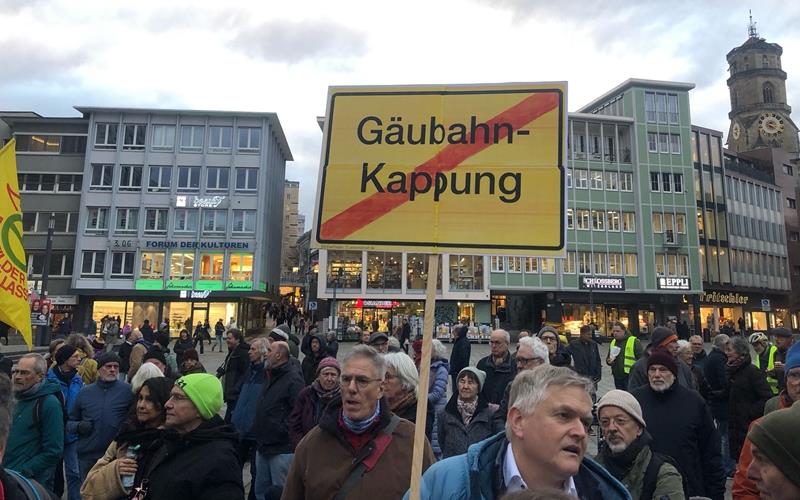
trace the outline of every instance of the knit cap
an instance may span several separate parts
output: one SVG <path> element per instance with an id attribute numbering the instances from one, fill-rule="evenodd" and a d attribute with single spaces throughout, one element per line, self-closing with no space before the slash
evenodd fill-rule
<path id="1" fill-rule="evenodd" d="M 203 419 L 208 420 L 218 413 L 223 403 L 223 391 L 221 383 L 218 378 L 213 375 L 206 373 L 187 374 L 179 379 L 174 383 L 183 390 L 195 406 Z"/>
<path id="2" fill-rule="evenodd" d="M 538 337 L 541 337 L 545 332 L 549 332 L 554 334 L 558 339 L 559 335 L 558 332 L 554 327 L 548 326 L 543 326 L 538 333 Z"/>
<path id="3" fill-rule="evenodd" d="M 796 486 L 800 486 L 800 438 L 800 404 L 796 404 L 789 408 L 772 412 L 753 425 L 747 437 L 784 475 L 787 479 L 793 482 Z"/>
<path id="4" fill-rule="evenodd" d="M 341 369 L 339 364 L 335 358 L 331 357 L 325 357 L 320 361 L 315 374 L 319 375 L 323 369 L 328 368 L 333 368 L 337 370 L 337 372 L 341 374 Z"/>
<path id="5" fill-rule="evenodd" d="M 663 349 L 655 349 L 650 355 L 647 361 L 647 366 L 648 370 L 652 365 L 663 365 L 677 377 L 678 375 L 678 367 L 675 359 L 671 353 Z"/>
<path id="6" fill-rule="evenodd" d="M 661 326 L 655 328 L 651 336 L 651 340 L 650 345 L 656 348 L 664 347 L 668 344 L 679 339 L 673 331 L 666 327 Z"/>
<path id="7" fill-rule="evenodd" d="M 614 389 L 608 392 L 597 402 L 597 413 L 599 415 L 602 408 L 606 406 L 614 406 L 619 408 L 627 413 L 643 427 L 647 427 L 643 417 L 641 407 L 636 398 L 626 391 Z"/>
<path id="8" fill-rule="evenodd" d="M 67 344 L 65 344 L 56 351 L 54 357 L 57 365 L 61 365 L 67 361 L 77 350 L 77 348 Z"/>
<path id="9" fill-rule="evenodd" d="M 165 367 L 167 364 L 166 358 L 164 352 L 159 349 L 151 348 L 145 354 L 142 359 L 144 363 L 148 360 L 153 359 L 160 361 Z"/>
<path id="10" fill-rule="evenodd" d="M 283 341 L 288 341 L 289 337 L 288 333 L 279 327 L 274 329 L 270 332 L 269 336 L 272 340 Z"/>
<path id="11" fill-rule="evenodd" d="M 109 363 L 114 363 L 121 364 L 121 359 L 116 353 L 108 351 L 110 352 L 105 352 L 99 355 L 96 360 L 98 367 L 102 367 Z"/>
<path id="12" fill-rule="evenodd" d="M 464 368 L 460 371 L 458 375 L 457 380 L 461 378 L 461 375 L 465 373 L 465 372 L 469 372 L 473 374 L 477 378 L 479 385 L 479 391 L 481 390 L 484 384 L 486 376 L 485 372 L 476 368 L 476 367 L 469 366 Z"/>
<path id="13" fill-rule="evenodd" d="M 800 343 L 795 343 L 788 351 L 784 363 L 784 369 L 787 377 L 791 369 L 800 367 Z"/>

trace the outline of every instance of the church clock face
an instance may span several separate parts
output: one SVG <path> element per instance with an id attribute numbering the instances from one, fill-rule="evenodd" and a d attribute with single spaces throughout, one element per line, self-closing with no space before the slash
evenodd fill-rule
<path id="1" fill-rule="evenodd" d="M 769 137 L 774 137 L 782 133 L 785 127 L 783 118 L 778 114 L 771 112 L 767 112 L 760 115 L 758 121 L 758 127 L 762 134 Z"/>
<path id="2" fill-rule="evenodd" d="M 739 123 L 738 122 L 734 122 L 732 129 L 732 135 L 734 139 L 734 140 L 738 140 L 740 138 L 741 134 L 741 127 Z"/>

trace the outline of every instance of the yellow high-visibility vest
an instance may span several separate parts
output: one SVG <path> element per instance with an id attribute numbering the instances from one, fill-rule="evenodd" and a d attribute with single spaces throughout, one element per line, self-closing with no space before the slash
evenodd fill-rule
<path id="1" fill-rule="evenodd" d="M 627 340 L 625 344 L 624 353 L 624 363 L 623 368 L 626 375 L 630 373 L 631 369 L 636 361 L 634 346 L 636 340 L 634 336 L 630 335 Z M 616 339 L 613 339 L 610 344 L 612 347 L 616 347 Z"/>
<path id="2" fill-rule="evenodd" d="M 765 371 L 774 371 L 774 366 L 775 356 L 778 350 L 776 346 L 770 344 L 769 349 L 769 354 L 767 366 Z M 775 377 L 767 376 L 767 381 L 773 394 L 775 395 L 779 394 L 778 381 Z M 756 355 L 753 362 L 757 368 L 761 369 L 761 364 L 760 355 Z"/>

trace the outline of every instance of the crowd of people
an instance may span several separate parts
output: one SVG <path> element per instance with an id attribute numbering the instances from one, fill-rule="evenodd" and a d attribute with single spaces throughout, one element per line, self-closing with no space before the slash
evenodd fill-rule
<path id="1" fill-rule="evenodd" d="M 50 492 L 71 499 L 245 499 L 243 472 L 249 464 L 249 500 L 408 498 L 419 398 L 426 398 L 420 492 L 423 499 L 577 498 L 584 499 L 724 499 L 728 477 L 734 499 L 798 499 L 800 494 L 800 409 L 791 405 L 800 398 L 800 351 L 788 329 L 776 328 L 768 335 L 717 335 L 708 353 L 700 336 L 680 341 L 673 328 L 654 327 L 647 346 L 618 322 L 607 350 L 598 345 L 589 324 L 573 340 L 548 325 L 535 334 L 524 329 L 514 343 L 505 329 L 491 332 L 488 355 L 473 364 L 466 326 L 456 326 L 449 357 L 445 345 L 433 338 L 428 387 L 420 387 L 419 363 L 422 340 L 359 330 L 359 344 L 340 357 L 335 333 L 304 332 L 285 323 L 249 343 L 233 322 L 221 331 L 227 353 L 216 373 L 207 373 L 198 356 L 194 335 L 184 327 L 173 344 L 169 334 L 144 324 L 129 331 L 121 344 L 98 350 L 85 335 L 72 334 L 51 344 L 49 355 L 25 354 L 14 366 L 10 378 L 0 374 L 0 446 L 4 468 L 0 476 L 0 498 L 49 498 Z M 611 368 L 614 389 L 598 395 L 604 362 Z M 597 433 L 598 447 L 594 458 L 587 455 L 590 436 Z"/>

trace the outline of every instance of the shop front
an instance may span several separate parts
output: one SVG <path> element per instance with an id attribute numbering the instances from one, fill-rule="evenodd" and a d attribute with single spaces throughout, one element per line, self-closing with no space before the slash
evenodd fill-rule
<path id="1" fill-rule="evenodd" d="M 748 332 L 765 332 L 772 328 L 783 326 L 791 327 L 791 317 L 789 313 L 787 296 L 767 293 L 750 293 L 737 291 L 708 289 L 700 295 L 700 317 L 702 328 L 712 334 L 717 334 L 724 325 L 730 321 L 735 331 L 739 332 L 742 321 Z"/>

